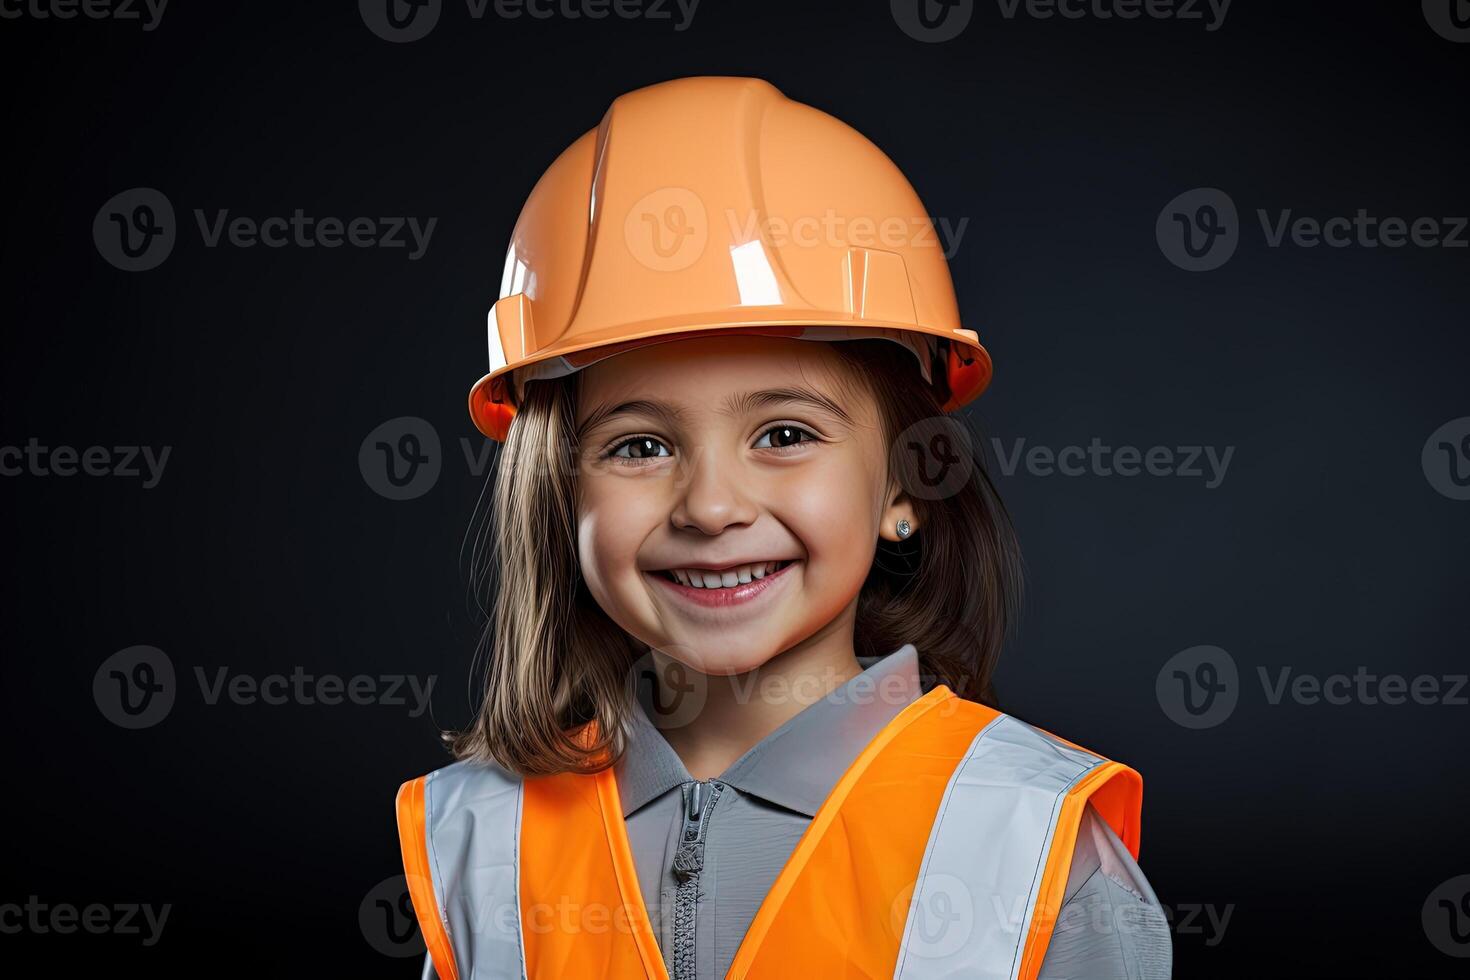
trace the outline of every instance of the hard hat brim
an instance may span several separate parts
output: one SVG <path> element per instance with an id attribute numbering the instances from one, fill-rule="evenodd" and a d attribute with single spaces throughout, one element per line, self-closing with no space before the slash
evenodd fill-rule
<path id="1" fill-rule="evenodd" d="M 807 320 L 790 319 L 789 314 L 778 321 L 749 320 L 700 323 L 681 318 L 676 324 L 655 321 L 634 327 L 620 326 L 605 331 L 608 337 L 581 334 L 573 344 L 553 344 L 515 364 L 507 365 L 482 377 L 469 391 L 468 406 L 474 425 L 488 438 L 504 442 L 518 402 L 518 392 L 530 373 L 543 378 L 569 375 L 600 361 L 631 350 L 662 343 L 721 335 L 773 336 L 809 340 L 838 341 L 865 336 L 882 337 L 887 331 L 921 335 L 948 342 L 948 369 L 943 380 L 934 379 L 944 411 L 955 411 L 977 398 L 989 384 L 993 370 L 990 355 L 971 330 L 934 328 L 908 323 L 867 320 L 853 321 L 835 317 Z"/>

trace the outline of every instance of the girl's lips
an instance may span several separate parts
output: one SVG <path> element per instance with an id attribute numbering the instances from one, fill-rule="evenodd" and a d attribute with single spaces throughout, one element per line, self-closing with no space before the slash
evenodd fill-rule
<path id="1" fill-rule="evenodd" d="M 696 588 L 680 584 L 662 573 L 644 573 L 682 600 L 704 608 L 727 608 L 746 604 L 766 593 L 783 582 L 788 572 L 798 564 L 800 560 L 792 560 L 782 568 L 761 578 L 729 588 Z"/>

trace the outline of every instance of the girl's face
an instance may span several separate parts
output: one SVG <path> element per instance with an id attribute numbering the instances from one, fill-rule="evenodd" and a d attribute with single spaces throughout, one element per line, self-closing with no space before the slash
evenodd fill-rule
<path id="1" fill-rule="evenodd" d="M 768 337 L 729 336 L 675 341 L 637 349 L 591 365 L 581 373 L 577 418 L 580 437 L 578 544 L 582 573 L 595 600 L 618 625 L 642 642 L 707 675 L 741 674 L 814 637 L 831 637 L 850 646 L 857 596 L 872 564 L 879 536 L 897 541 L 894 525 L 902 517 L 918 527 L 911 505 L 887 475 L 888 449 L 874 400 L 857 384 L 842 385 L 848 369 L 828 343 Z"/>

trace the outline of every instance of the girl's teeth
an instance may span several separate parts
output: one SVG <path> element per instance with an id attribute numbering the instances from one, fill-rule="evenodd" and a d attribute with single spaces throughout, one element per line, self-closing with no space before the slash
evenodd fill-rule
<path id="1" fill-rule="evenodd" d="M 762 578 L 775 571 L 779 562 L 764 562 L 739 566 L 721 571 L 714 571 L 695 569 L 672 569 L 670 572 L 676 581 L 687 586 L 697 588 L 730 588 Z"/>

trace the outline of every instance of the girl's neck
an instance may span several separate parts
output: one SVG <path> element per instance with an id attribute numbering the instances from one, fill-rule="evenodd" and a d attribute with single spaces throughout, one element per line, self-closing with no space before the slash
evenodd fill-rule
<path id="1" fill-rule="evenodd" d="M 854 653 L 850 630 L 845 635 L 815 636 L 779 654 L 751 672 L 724 676 L 704 675 L 700 679 L 706 691 L 702 707 L 688 723 L 662 732 L 693 778 L 704 780 L 718 776 L 742 755 L 790 719 L 863 671 Z M 661 687 L 688 687 L 687 679 L 682 685 L 669 685 L 676 663 L 655 650 L 654 659 Z"/>

